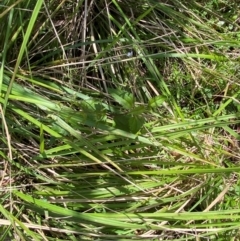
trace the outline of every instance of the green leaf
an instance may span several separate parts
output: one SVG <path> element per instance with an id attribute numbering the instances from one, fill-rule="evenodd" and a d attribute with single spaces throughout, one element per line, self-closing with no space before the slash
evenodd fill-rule
<path id="1" fill-rule="evenodd" d="M 134 107 L 134 109 L 133 109 L 128 113 L 134 115 L 139 115 L 145 112 L 146 111 L 146 107 L 144 106 L 136 106 L 138 107 Z"/>
<path id="2" fill-rule="evenodd" d="M 134 107 L 134 98 L 132 94 L 122 90 L 116 89 L 108 89 L 109 93 L 114 99 L 117 102 L 124 108 L 126 109 L 130 109 Z"/>
<path id="3" fill-rule="evenodd" d="M 105 122 L 107 118 L 106 112 L 106 109 L 103 104 L 93 99 L 89 99 L 81 102 L 80 107 L 81 105 L 81 108 L 86 115 L 86 118 L 89 119 L 93 121 L 100 122 L 98 121 Z"/>
<path id="4" fill-rule="evenodd" d="M 131 132 L 131 133 L 136 134 L 142 127 L 145 122 L 144 118 L 142 116 L 138 115 L 139 116 L 135 115 L 132 115 L 129 119 L 129 128 Z"/>
<path id="5" fill-rule="evenodd" d="M 125 115 L 121 114 L 123 115 L 117 115 L 114 117 L 115 125 L 116 128 L 123 130 L 127 132 L 131 132 L 132 134 L 136 134 L 142 127 L 145 122 L 144 118 L 142 116 L 138 115 L 131 115 L 129 114 Z"/>
<path id="6" fill-rule="evenodd" d="M 26 32 L 23 38 L 23 39 L 16 62 L 12 76 L 7 92 L 5 96 L 4 107 L 4 112 L 5 112 L 7 105 L 10 93 L 11 93 L 12 87 L 18 71 L 19 69 L 20 64 L 25 51 L 26 51 L 26 47 L 29 40 L 30 36 L 31 33 L 37 18 L 40 11 L 41 7 L 43 3 L 43 0 L 38 0 L 36 2 L 34 10 L 32 12 L 31 18 L 30 18 Z"/>
<path id="7" fill-rule="evenodd" d="M 114 119 L 115 124 L 115 128 L 126 131 L 127 132 L 131 131 L 130 130 L 129 125 L 130 119 L 130 115 L 118 114 L 120 115 L 115 115 L 113 119 Z"/>
<path id="8" fill-rule="evenodd" d="M 64 207 L 64 208 L 36 198 L 34 198 L 31 196 L 18 191 L 14 191 L 14 195 L 15 195 L 20 198 L 24 201 L 34 206 L 42 208 L 50 212 L 64 217 L 68 217 L 70 220 L 79 222 L 81 223 L 86 222 L 99 223 L 103 225 L 119 227 L 128 228 L 139 228 L 140 225 L 136 223 L 127 223 L 123 221 L 113 220 L 114 219 L 109 220 L 108 215 L 100 215 L 102 214 L 97 215 L 92 213 L 82 213 L 74 211 Z M 19 224 L 21 224 L 20 221 Z M 39 239 L 34 239 L 37 240 Z"/>
<path id="9" fill-rule="evenodd" d="M 44 148 L 45 150 L 44 145 L 45 147 L 44 133 L 42 124 L 41 123 L 40 130 L 40 153 L 43 154 L 44 152 Z"/>
<path id="10" fill-rule="evenodd" d="M 152 98 L 151 98 L 148 103 L 148 106 L 152 108 L 160 107 L 166 99 L 166 97 L 162 96 L 157 96 Z"/>

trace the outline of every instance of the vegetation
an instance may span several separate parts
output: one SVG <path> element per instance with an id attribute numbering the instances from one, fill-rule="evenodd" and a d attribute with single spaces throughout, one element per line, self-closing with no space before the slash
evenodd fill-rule
<path id="1" fill-rule="evenodd" d="M 0 101 L 1 131 L 0 152 L 2 168 L 0 174 L 1 189 L 0 218 L 0 240 L 178 240 L 239 240 L 240 214 L 239 164 L 240 116 L 239 48 L 240 38 L 239 4 L 235 0 L 164 1 L 142 0 L 94 0 L 88 1 L 44 0 L 2 0 L 0 7 L 1 58 L 0 77 Z"/>

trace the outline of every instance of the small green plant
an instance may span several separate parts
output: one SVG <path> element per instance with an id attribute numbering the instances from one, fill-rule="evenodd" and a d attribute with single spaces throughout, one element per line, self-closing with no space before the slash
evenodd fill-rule
<path id="1" fill-rule="evenodd" d="M 193 1 L 110 0 L 102 1 L 23 1 L 3 0 L 0 6 L 0 46 L 0 117 L 2 125 L 0 147 L 1 164 L 0 177 L 1 188 L 0 197 L 0 240 L 105 240 L 228 240 L 239 237 L 239 147 L 239 63 L 238 50 L 239 44 L 238 1 L 211 0 Z"/>

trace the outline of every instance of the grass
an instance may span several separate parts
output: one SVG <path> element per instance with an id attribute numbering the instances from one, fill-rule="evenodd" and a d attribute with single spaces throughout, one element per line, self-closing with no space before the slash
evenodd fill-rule
<path id="1" fill-rule="evenodd" d="M 0 145 L 1 167 L 0 240 L 177 240 L 238 240 L 240 221 L 239 196 L 239 114 L 239 37 L 238 4 L 234 1 L 170 1 L 156 2 L 148 0 L 134 1 L 118 1 L 114 0 L 100 1 L 30 1 L 2 1 L 0 8 L 1 32 L 0 107 L 2 128 Z"/>

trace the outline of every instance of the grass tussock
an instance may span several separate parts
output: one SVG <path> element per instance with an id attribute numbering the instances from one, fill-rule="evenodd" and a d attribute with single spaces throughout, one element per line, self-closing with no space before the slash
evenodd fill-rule
<path id="1" fill-rule="evenodd" d="M 0 48 L 0 113 L 2 126 L 0 144 L 1 167 L 0 174 L 1 191 L 0 216 L 0 240 L 187 240 L 238 240 L 240 220 L 239 197 L 239 184 L 240 96 L 239 67 L 240 21 L 237 1 L 153 1 L 149 0 L 63 1 L 3 1 L 0 6 Z"/>

